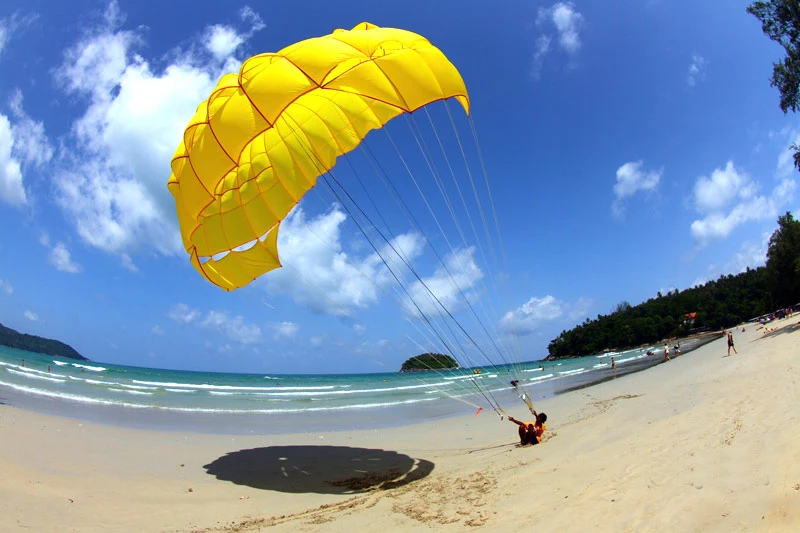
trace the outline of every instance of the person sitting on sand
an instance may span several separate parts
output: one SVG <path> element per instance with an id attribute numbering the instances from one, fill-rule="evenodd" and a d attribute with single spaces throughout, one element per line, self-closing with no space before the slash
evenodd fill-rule
<path id="1" fill-rule="evenodd" d="M 534 423 L 526 423 L 509 416 L 508 420 L 519 425 L 520 446 L 539 444 L 541 437 L 546 427 L 545 423 L 547 419 L 547 415 L 544 413 L 540 413 L 536 414 L 534 410 L 534 412 L 536 419 Z"/>

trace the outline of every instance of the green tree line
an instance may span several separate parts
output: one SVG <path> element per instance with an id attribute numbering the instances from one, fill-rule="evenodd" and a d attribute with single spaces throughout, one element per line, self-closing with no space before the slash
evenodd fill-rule
<path id="1" fill-rule="evenodd" d="M 772 234 L 767 252 L 766 266 L 748 270 L 736 275 L 725 275 L 714 281 L 683 291 L 674 290 L 665 295 L 660 294 L 635 307 L 623 301 L 608 315 L 599 315 L 593 320 L 588 319 L 573 329 L 563 332 L 548 345 L 550 355 L 557 357 L 586 355 L 608 349 L 621 349 L 657 342 L 665 338 L 685 336 L 696 330 L 718 330 L 800 302 L 800 223 L 789 212 L 778 218 L 778 229 Z"/>

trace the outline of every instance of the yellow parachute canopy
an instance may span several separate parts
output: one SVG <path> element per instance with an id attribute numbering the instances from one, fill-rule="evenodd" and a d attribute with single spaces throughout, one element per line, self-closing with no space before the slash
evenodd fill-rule
<path id="1" fill-rule="evenodd" d="M 439 99 L 456 98 L 469 114 L 469 99 L 461 75 L 443 53 L 421 36 L 408 31 L 362 23 L 351 30 L 335 30 L 332 34 L 295 43 L 276 53 L 264 53 L 245 60 L 238 74 L 223 75 L 208 99 L 199 105 L 173 158 L 168 186 L 175 199 L 183 243 L 196 269 L 211 282 L 227 290 L 242 287 L 267 272 L 281 266 L 277 249 L 277 236 L 280 223 L 316 182 L 318 176 L 332 169 L 338 157 L 354 149 L 371 130 L 380 128 L 397 115 L 411 112 Z"/>

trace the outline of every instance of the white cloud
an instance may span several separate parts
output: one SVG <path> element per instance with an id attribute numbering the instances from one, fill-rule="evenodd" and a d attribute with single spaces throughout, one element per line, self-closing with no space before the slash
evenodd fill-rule
<path id="1" fill-rule="evenodd" d="M 178 303 L 168 312 L 168 317 L 176 322 L 183 324 L 188 324 L 196 320 L 201 315 L 200 311 L 193 309 L 187 305 L 182 303 Z"/>
<path id="2" fill-rule="evenodd" d="M 322 345 L 324 340 L 322 337 L 318 336 L 312 336 L 309 340 L 310 344 L 315 347 L 318 347 Z"/>
<path id="3" fill-rule="evenodd" d="M 691 225 L 691 233 L 700 246 L 705 245 L 711 240 L 725 238 L 739 226 L 748 222 L 776 218 L 781 208 L 793 199 L 796 183 L 792 178 L 781 179 L 769 196 L 758 195 L 759 185 L 744 171 L 736 168 L 731 160 L 724 167 L 715 169 L 709 177 L 701 176 L 694 185 L 694 200 L 697 211 L 706 216 L 701 219 L 693 221 Z"/>
<path id="4" fill-rule="evenodd" d="M 748 268 L 754 269 L 766 264 L 766 256 L 771 233 L 767 232 L 762 235 L 761 241 L 755 242 L 744 242 L 725 267 L 725 272 L 738 273 L 744 272 Z"/>
<path id="5" fill-rule="evenodd" d="M 483 273 L 474 260 L 474 248 L 456 250 L 444 257 L 444 265 L 437 266 L 432 276 L 423 278 L 412 283 L 408 290 L 409 295 L 401 298 L 407 312 L 417 317 L 420 311 L 428 316 L 434 316 L 446 314 L 439 303 L 450 313 L 455 313 L 467 304 L 476 300 L 477 296 L 473 289 L 483 277 Z"/>
<path id="6" fill-rule="evenodd" d="M 0 200 L 17 207 L 29 204 L 28 194 L 24 182 L 23 169 L 32 167 L 39 168 L 52 159 L 53 151 L 45 134 L 43 123 L 32 120 L 25 112 L 22 106 L 22 93 L 17 89 L 9 100 L 9 106 L 13 123 L 7 115 L 0 114 Z"/>
<path id="7" fill-rule="evenodd" d="M 9 35 L 10 32 L 8 28 L 8 24 L 7 19 L 2 19 L 0 22 L 0 55 L 1 55 L 10 36 Z"/>
<path id="8" fill-rule="evenodd" d="M 33 13 L 33 14 L 22 15 L 16 13 L 11 16 L 6 18 L 0 19 L 0 58 L 2 55 L 4 50 L 14 33 L 32 23 L 38 18 L 38 14 Z"/>
<path id="9" fill-rule="evenodd" d="M 29 310 L 25 310 L 23 314 L 25 318 L 26 318 L 31 321 L 38 321 L 39 319 L 38 315 L 35 313 Z"/>
<path id="10" fill-rule="evenodd" d="M 366 325 L 360 324 L 353 324 L 353 329 L 356 334 L 360 336 L 365 334 L 367 329 Z"/>
<path id="11" fill-rule="evenodd" d="M 63 243 L 59 241 L 51 250 L 49 257 L 49 261 L 57 270 L 69 273 L 80 273 L 83 267 L 71 260 L 71 256 L 69 251 Z"/>
<path id="12" fill-rule="evenodd" d="M 23 180 L 20 162 L 16 159 L 12 157 L 12 151 L 14 144 L 14 139 L 10 123 L 7 117 L 0 113 L 0 199 L 13 206 L 21 206 L 27 204 L 27 195 L 23 184 Z"/>
<path id="13" fill-rule="evenodd" d="M 344 251 L 341 239 L 341 226 L 348 217 L 335 205 L 332 210 L 308 221 L 302 208 L 297 208 L 282 222 L 278 240 L 279 253 L 284 267 L 262 277 L 259 281 L 271 294 L 286 294 L 296 302 L 315 312 L 348 317 L 355 308 L 364 308 L 376 302 L 381 291 L 395 282 L 377 254 L 373 253 L 365 256 L 350 255 Z M 424 241 L 417 234 L 403 234 L 392 240 L 393 245 L 411 261 L 421 253 Z M 399 261 L 388 245 L 380 252 L 391 264 L 396 265 Z"/>
<path id="14" fill-rule="evenodd" d="M 249 25 L 248 31 L 241 33 L 236 29 L 230 26 L 215 24 L 206 29 L 205 36 L 203 40 L 207 49 L 217 61 L 221 62 L 231 57 L 236 50 L 248 39 L 254 34 L 265 27 L 261 17 L 250 8 L 246 6 L 240 12 L 240 17 L 243 22 Z"/>
<path id="15" fill-rule="evenodd" d="M 688 70 L 687 78 L 687 82 L 690 87 L 694 87 L 698 83 L 704 80 L 707 64 L 707 62 L 703 56 L 697 54 L 692 56 L 692 60 Z"/>
<path id="16" fill-rule="evenodd" d="M 10 295 L 14 293 L 13 286 L 9 283 L 7 282 L 2 279 L 0 279 L 0 291 L 4 292 Z"/>
<path id="17" fill-rule="evenodd" d="M 755 187 L 749 175 L 735 167 L 732 161 L 729 161 L 724 169 L 715 169 L 709 177 L 701 176 L 695 184 L 694 189 L 695 206 L 700 212 L 711 213 L 722 209 L 738 198 L 743 200 L 752 197 L 755 192 Z"/>
<path id="18" fill-rule="evenodd" d="M 227 336 L 231 339 L 242 344 L 251 344 L 260 342 L 262 333 L 260 327 L 256 325 L 246 323 L 242 316 L 230 317 L 226 311 L 215 311 L 211 310 L 200 324 L 200 325 L 217 331 Z"/>
<path id="19" fill-rule="evenodd" d="M 164 335 L 165 332 L 164 331 L 160 326 L 156 325 L 154 325 L 151 330 L 152 333 L 156 335 Z"/>
<path id="20" fill-rule="evenodd" d="M 512 334 L 522 336 L 530 334 L 538 328 L 543 322 L 555 320 L 563 315 L 566 311 L 567 305 L 549 294 L 542 298 L 532 297 L 523 305 L 511 311 L 507 312 L 501 320 L 501 326 L 507 331 Z"/>
<path id="21" fill-rule="evenodd" d="M 612 204 L 612 212 L 617 216 L 621 216 L 624 211 L 622 203 L 624 199 L 633 195 L 639 191 L 652 191 L 656 189 L 660 181 L 663 174 L 663 169 L 657 170 L 645 170 L 643 167 L 643 161 L 637 161 L 633 162 L 628 162 L 619 167 L 616 172 L 616 182 L 614 186 L 614 191 L 615 199 Z"/>
<path id="22" fill-rule="evenodd" d="M 574 5 L 570 2 L 562 3 L 561 2 L 554 5 L 551 9 L 550 15 L 559 35 L 559 42 L 562 48 L 570 53 L 577 53 L 581 46 L 579 31 L 583 21 L 583 16 L 576 10 Z"/>
<path id="23" fill-rule="evenodd" d="M 538 79 L 545 58 L 552 50 L 551 44 L 554 37 L 557 37 L 560 48 L 565 51 L 571 59 L 571 66 L 574 66 L 574 60 L 582 45 L 580 32 L 584 19 L 583 15 L 579 13 L 572 2 L 559 2 L 548 8 L 539 8 L 536 24 L 538 26 L 547 25 L 546 33 L 536 37 L 532 74 Z M 553 34 L 550 24 L 555 31 Z"/>
<path id="24" fill-rule="evenodd" d="M 540 35 L 535 42 L 535 48 L 531 73 L 535 79 L 539 79 L 541 76 L 541 72 L 545 58 L 550 51 L 552 38 L 546 35 Z"/>
<path id="25" fill-rule="evenodd" d="M 298 324 L 292 322 L 285 321 L 272 325 L 275 332 L 274 339 L 285 338 L 294 338 L 297 334 L 300 328 Z"/>
<path id="26" fill-rule="evenodd" d="M 169 318 L 180 324 L 194 324 L 199 327 L 214 330 L 241 344 L 253 344 L 262 341 L 262 332 L 259 326 L 246 323 L 243 316 L 230 316 L 227 311 L 210 310 L 201 321 L 202 312 L 182 303 L 173 306 L 168 314 Z"/>
<path id="27" fill-rule="evenodd" d="M 136 269 L 131 258 L 139 251 L 146 250 L 166 255 L 182 253 L 173 200 L 166 186 L 170 160 L 187 122 L 223 73 L 238 68 L 239 61 L 230 55 L 263 23 L 251 10 L 245 9 L 239 14 L 249 27 L 243 34 L 228 26 L 215 26 L 207 31 L 218 36 L 211 50 L 201 44 L 209 33 L 202 33 L 189 52 L 174 51 L 163 68 L 157 68 L 135 51 L 144 44 L 142 34 L 122 29 L 123 18 L 116 3 L 111 2 L 101 25 L 88 31 L 82 39 L 66 51 L 57 78 L 68 93 L 85 99 L 87 106 L 82 116 L 73 123 L 70 136 L 66 140 L 64 163 L 55 178 L 57 202 L 87 244 L 121 256 L 123 267 Z M 152 63 L 161 64 L 162 58 Z"/>

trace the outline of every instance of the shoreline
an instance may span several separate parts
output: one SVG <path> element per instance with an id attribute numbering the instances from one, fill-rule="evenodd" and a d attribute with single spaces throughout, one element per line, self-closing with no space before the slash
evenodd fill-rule
<path id="1" fill-rule="evenodd" d="M 492 532 L 529 530 L 531 514 L 543 530 L 793 531 L 800 528 L 800 416 L 795 412 L 800 386 L 800 364 L 795 360 L 800 320 L 782 320 L 769 334 L 748 325 L 746 333 L 735 333 L 739 354 L 727 358 L 725 339 L 717 339 L 679 358 L 618 379 L 537 401 L 536 408 L 550 416 L 542 445 L 516 448 L 516 427 L 492 414 L 460 416 L 395 428 L 326 432 L 309 425 L 291 434 L 238 435 L 200 434 L 177 430 L 142 430 L 91 423 L 0 405 L 0 468 L 4 472 L 0 488 L 6 511 L 0 515 L 0 531 L 28 528 L 41 531 L 194 531 L 213 532 L 278 531 L 364 531 L 380 523 L 383 530 L 454 532 L 481 525 Z M 518 406 L 509 413 L 525 421 L 527 410 Z"/>
<path id="2" fill-rule="evenodd" d="M 16 390 L 8 386 L 0 385 L 0 398 L 4 398 L 7 404 L 43 414 L 68 417 L 80 421 L 127 428 L 161 430 L 177 429 L 202 434 L 245 435 L 270 435 L 298 432 L 304 425 L 311 425 L 323 431 L 350 431 L 364 429 L 383 429 L 410 426 L 422 421 L 436 421 L 465 416 L 475 411 L 447 397 L 419 403 L 340 409 L 336 410 L 310 409 L 304 412 L 273 413 L 205 412 L 147 406 L 137 407 L 113 405 L 54 397 Z M 597 356 L 587 356 L 581 366 L 587 368 L 585 372 L 559 376 L 558 362 L 538 362 L 544 373 L 557 374 L 556 378 L 534 383 L 528 382 L 525 389 L 537 403 L 547 398 L 589 387 L 631 374 L 640 372 L 664 362 L 663 354 L 644 357 L 637 356 L 611 370 L 608 359 L 601 359 Z M 508 386 L 505 390 L 492 387 L 493 394 L 502 408 L 513 410 L 523 404 Z M 716 336 L 686 339 L 681 357 L 706 343 L 714 340 Z M 482 375 L 490 376 L 498 372 L 488 368 Z M 605 363 L 604 368 L 591 367 L 598 362 Z M 484 404 L 484 414 L 492 413 Z M 291 381 L 292 377 L 282 376 L 284 380 Z M 497 385 L 506 383 L 500 378 Z"/>

